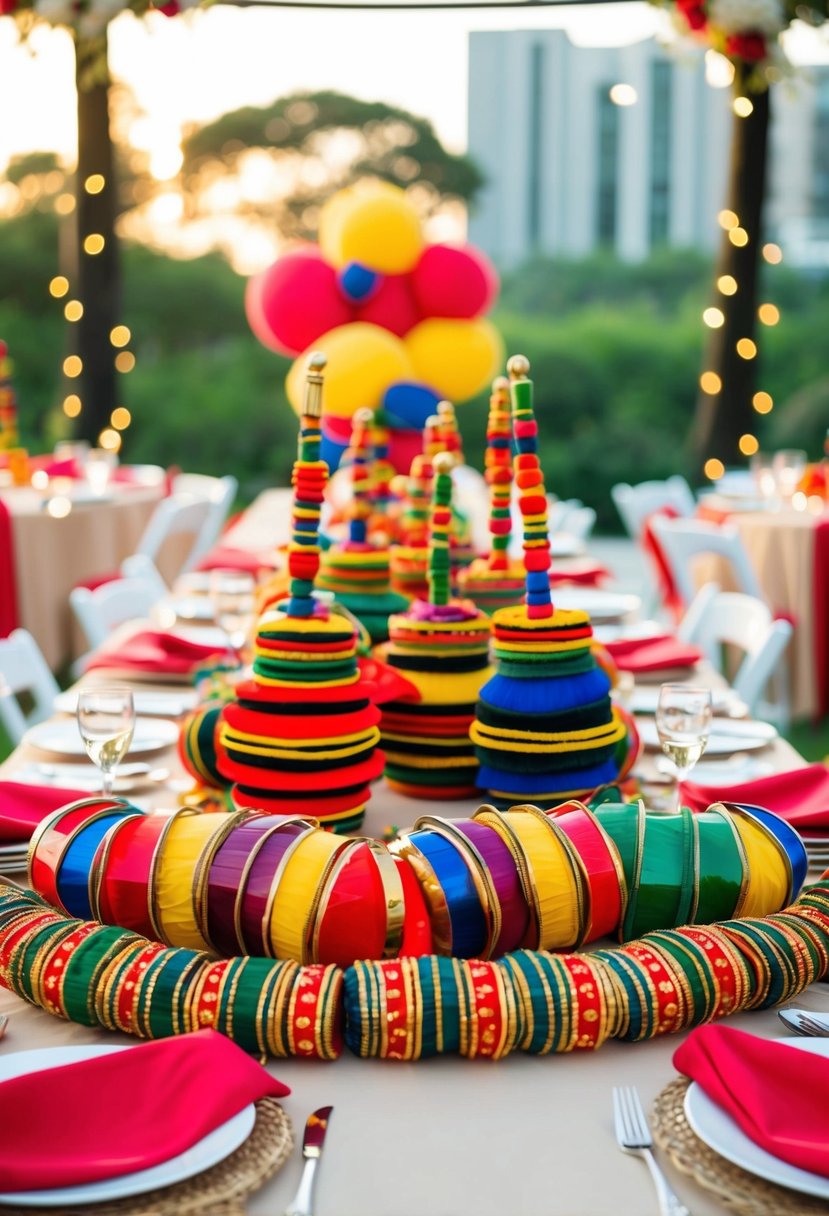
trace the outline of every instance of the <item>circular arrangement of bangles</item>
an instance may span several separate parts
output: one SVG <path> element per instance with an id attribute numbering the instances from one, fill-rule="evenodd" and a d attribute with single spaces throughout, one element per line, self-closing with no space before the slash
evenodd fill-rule
<path id="1" fill-rule="evenodd" d="M 825 881 L 805 891 L 793 906 L 776 915 L 654 932 L 623 946 L 583 954 L 516 951 L 496 961 L 467 961 L 434 955 L 356 963 L 348 969 L 244 956 L 217 961 L 200 951 L 167 947 L 122 929 L 66 917 L 32 892 L 0 884 L 0 982 L 31 1003 L 66 1019 L 154 1039 L 211 1026 L 258 1055 L 335 1059 L 344 1041 L 357 1056 L 409 1060 L 456 1052 L 469 1058 L 501 1058 L 516 1049 L 536 1054 L 596 1049 L 610 1037 L 634 1041 L 683 1030 L 739 1011 L 768 1008 L 794 997 L 829 969 L 829 886 Z"/>
<path id="2" fill-rule="evenodd" d="M 520 949 L 569 950 L 615 934 L 627 941 L 651 930 L 776 913 L 795 897 L 806 876 L 806 853 L 800 837 L 785 821 L 760 808 L 717 803 L 703 813 L 651 814 L 640 803 L 567 803 L 548 812 L 527 804 L 503 812 L 486 805 L 464 820 L 425 815 L 388 846 L 377 839 L 336 837 L 311 820 L 250 811 L 202 813 L 190 807 L 147 815 L 120 798 L 94 797 L 70 803 L 47 816 L 36 829 L 29 847 L 29 885 L 53 906 L 76 918 L 92 919 L 171 945 L 223 956 L 246 955 L 325 964 L 431 954 L 464 959 L 489 959 Z"/>

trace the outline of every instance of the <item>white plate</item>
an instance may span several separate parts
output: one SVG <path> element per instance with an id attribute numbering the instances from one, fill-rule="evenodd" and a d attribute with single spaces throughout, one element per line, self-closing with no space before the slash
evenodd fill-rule
<path id="1" fill-rule="evenodd" d="M 695 766 L 691 778 L 693 782 L 704 785 L 727 788 L 727 787 L 771 775 L 775 770 L 771 763 L 747 757 L 743 761 L 733 764 L 727 760 L 706 764 L 704 759 Z"/>
<path id="2" fill-rule="evenodd" d="M 227 633 L 220 627 L 213 625 L 194 625 L 178 624 L 169 631 L 171 637 L 180 639 L 188 642 L 213 648 L 218 652 L 226 652 L 229 644 Z"/>
<path id="3" fill-rule="evenodd" d="M 197 706 L 197 697 L 195 691 L 165 692 L 160 690 L 156 692 L 134 690 L 133 697 L 136 713 L 141 716 L 176 717 L 181 716 Z M 69 690 L 59 694 L 52 703 L 55 712 L 73 715 L 76 713 L 78 695 L 77 691 Z"/>
<path id="4" fill-rule="evenodd" d="M 721 726 L 716 719 L 713 724 L 704 755 L 731 755 L 737 752 L 760 749 L 769 745 L 777 736 L 777 730 L 770 724 L 754 721 L 729 720 Z M 644 746 L 651 750 L 661 751 L 655 720 L 647 718 L 643 718 L 637 721 L 637 728 Z"/>
<path id="5" fill-rule="evenodd" d="M 250 1134 L 255 1122 L 255 1108 L 252 1103 L 186 1151 L 156 1166 L 98 1182 L 65 1188 L 0 1194 L 0 1203 L 28 1206 L 82 1206 L 139 1194 L 182 1181 L 204 1171 L 225 1158 L 238 1148 Z M 30 1050 L 0 1056 L 0 1081 L 30 1073 L 124 1050 L 126 1046 L 87 1045 L 82 1047 L 59 1047 Z"/>
<path id="6" fill-rule="evenodd" d="M 684 1104 L 685 1114 L 694 1133 L 706 1144 L 724 1158 L 758 1177 L 787 1188 L 824 1199 L 829 1199 L 829 1178 L 797 1168 L 775 1157 L 758 1146 L 739 1128 L 732 1118 L 712 1102 L 697 1083 L 692 1082 L 686 1094 Z M 829 1039 L 786 1038 L 782 1040 L 792 1047 L 829 1058 Z"/>
<path id="7" fill-rule="evenodd" d="M 562 558 L 580 556 L 585 553 L 585 545 L 583 541 L 566 532 L 550 533 L 550 552 L 552 557 Z"/>
<path id="8" fill-rule="evenodd" d="M 213 623 L 215 619 L 213 602 L 205 596 L 190 596 L 174 597 L 171 602 L 178 620 L 185 621 L 200 621 Z"/>
<path id="9" fill-rule="evenodd" d="M 563 586 L 552 589 L 553 600 L 556 607 L 564 609 L 580 609 L 588 613 L 593 622 L 613 622 L 638 612 L 641 607 L 641 601 L 638 596 L 575 586 Z"/>
<path id="10" fill-rule="evenodd" d="M 70 719 L 57 719 L 41 723 L 31 728 L 24 737 L 25 743 L 50 753 L 81 757 L 87 754 L 76 722 Z M 177 724 L 164 719 L 138 718 L 129 751 L 130 756 L 161 751 L 177 743 L 179 732 Z"/>
<path id="11" fill-rule="evenodd" d="M 637 685 L 634 689 L 628 702 L 628 706 L 634 714 L 655 714 L 658 702 L 659 692 L 659 686 L 641 686 Z M 735 695 L 728 689 L 712 690 L 712 705 L 715 713 L 727 710 L 735 701 Z"/>

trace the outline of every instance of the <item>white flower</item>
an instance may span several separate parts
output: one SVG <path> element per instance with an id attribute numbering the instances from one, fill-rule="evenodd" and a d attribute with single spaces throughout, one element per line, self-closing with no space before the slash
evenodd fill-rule
<path id="1" fill-rule="evenodd" d="M 742 34 L 755 33 L 771 37 L 775 36 L 785 27 L 785 17 L 783 5 L 780 0 L 709 0 L 708 13 L 710 24 L 728 34 Z"/>

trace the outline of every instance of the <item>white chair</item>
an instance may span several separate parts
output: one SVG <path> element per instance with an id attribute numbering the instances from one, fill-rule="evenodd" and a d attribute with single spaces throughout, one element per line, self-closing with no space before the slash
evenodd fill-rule
<path id="1" fill-rule="evenodd" d="M 735 589 L 763 602 L 765 597 L 750 559 L 736 529 L 727 525 L 721 526 L 704 521 L 685 519 L 673 519 L 657 515 L 651 519 L 652 530 L 671 572 L 677 590 L 686 607 L 690 606 L 696 594 L 697 586 L 694 577 L 694 559 L 705 554 L 716 554 L 727 562 Z"/>
<path id="2" fill-rule="evenodd" d="M 107 582 L 92 590 L 82 587 L 73 588 L 69 598 L 72 610 L 83 631 L 90 649 L 95 650 L 104 643 L 113 630 L 128 621 L 146 618 L 159 599 L 156 585 L 152 582 L 137 578 L 119 578 Z M 80 660 L 81 670 L 84 660 Z"/>
<path id="3" fill-rule="evenodd" d="M 566 517 L 566 524 L 565 531 L 580 541 L 585 542 L 589 539 L 596 521 L 596 513 L 593 508 L 581 505 L 570 509 Z"/>
<path id="4" fill-rule="evenodd" d="M 0 640 L 0 721 L 14 746 L 18 745 L 28 727 L 44 720 L 52 714 L 54 700 L 61 690 L 32 634 L 23 629 L 16 629 L 6 638 Z M 32 708 L 25 713 L 18 699 L 21 694 L 28 694 L 32 702 Z"/>
<path id="5" fill-rule="evenodd" d="M 231 475 L 216 477 L 203 474 L 179 473 L 173 480 L 173 496 L 185 495 L 196 501 L 206 499 L 212 506 L 181 572 L 190 570 L 217 542 L 230 511 L 238 490 L 238 480 Z"/>
<path id="6" fill-rule="evenodd" d="M 137 579 L 152 587 L 157 601 L 162 599 L 169 593 L 169 589 L 162 575 L 151 558 L 141 553 L 137 553 L 128 557 L 121 562 L 120 572 L 124 579 Z"/>
<path id="7" fill-rule="evenodd" d="M 698 645 L 717 668 L 722 671 L 722 646 L 730 646 L 739 650 L 743 657 L 732 680 L 732 686 L 753 717 L 764 719 L 773 718 L 783 730 L 789 725 L 790 712 L 784 665 L 781 661 L 793 631 L 789 621 L 773 619 L 771 611 L 761 599 L 740 592 L 724 592 L 713 582 L 700 589 L 677 631 L 684 641 Z M 771 705 L 761 699 L 772 677 L 775 681 L 775 700 Z"/>
<path id="8" fill-rule="evenodd" d="M 696 505 L 693 493 L 685 477 L 674 475 L 662 481 L 656 480 L 647 481 L 634 485 L 619 483 L 612 487 L 611 496 L 628 534 L 635 540 L 641 539 L 643 528 L 648 518 L 666 506 L 682 518 L 693 515 Z"/>

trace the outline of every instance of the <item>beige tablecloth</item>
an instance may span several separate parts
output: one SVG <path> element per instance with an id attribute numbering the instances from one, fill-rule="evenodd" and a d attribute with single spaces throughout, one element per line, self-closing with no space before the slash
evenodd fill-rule
<path id="1" fill-rule="evenodd" d="M 43 509 L 41 494 L 27 488 L 2 489 L 0 495 L 11 513 L 17 578 L 17 592 L 20 625 L 32 633 L 53 670 L 86 649 L 73 621 L 68 599 L 70 591 L 80 581 L 117 570 L 122 560 L 133 552 L 150 517 L 163 492 L 163 487 L 114 489 L 111 498 L 100 502 L 74 504 L 69 514 L 62 518 L 56 518 Z"/>

